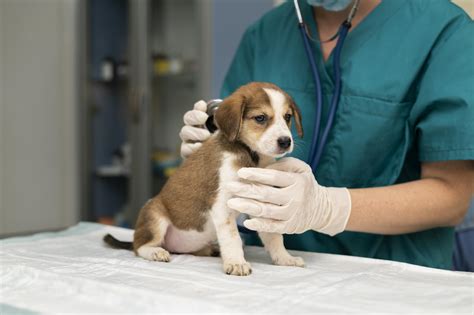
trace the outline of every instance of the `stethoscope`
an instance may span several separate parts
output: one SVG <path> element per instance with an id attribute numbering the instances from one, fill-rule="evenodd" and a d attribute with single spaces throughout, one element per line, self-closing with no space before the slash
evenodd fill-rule
<path id="1" fill-rule="evenodd" d="M 327 40 L 320 42 L 325 43 L 338 38 L 333 54 L 333 68 L 335 80 L 335 86 L 330 104 L 330 109 L 326 126 L 319 140 L 323 101 L 323 96 L 320 77 L 312 52 L 309 40 L 315 41 L 308 33 L 308 28 L 303 20 L 298 2 L 298 0 L 294 0 L 294 4 L 305 49 L 307 55 L 315 85 L 316 106 L 315 117 L 315 127 L 313 133 L 313 137 L 310 149 L 309 162 L 312 168 L 313 172 L 315 172 L 321 158 L 327 139 L 330 129 L 332 128 L 341 93 L 341 77 L 340 60 L 342 48 L 346 37 L 351 27 L 351 22 L 355 15 L 359 5 L 360 0 L 355 0 L 352 8 L 346 20 L 341 25 L 337 33 Z"/>

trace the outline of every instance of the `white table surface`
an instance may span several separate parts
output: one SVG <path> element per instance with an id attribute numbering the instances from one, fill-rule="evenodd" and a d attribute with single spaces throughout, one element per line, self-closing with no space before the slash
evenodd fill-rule
<path id="1" fill-rule="evenodd" d="M 108 231 L 124 239 L 131 239 L 133 231 L 125 229 L 90 223 L 81 223 L 65 231 L 4 240 L 0 241 L 0 313 L 113 313 L 285 313 L 289 314 L 312 313 L 379 313 L 474 314 L 474 274 L 446 271 L 387 261 L 345 256 L 300 252 L 295 253 L 305 258 L 306 268 L 272 266 L 268 255 L 259 247 L 249 247 L 245 249 L 247 260 L 252 264 L 253 272 L 249 277 L 238 277 L 225 275 L 222 270 L 220 258 L 173 255 L 170 263 L 150 262 L 134 256 L 130 251 L 110 249 L 102 243 L 101 238 Z"/>

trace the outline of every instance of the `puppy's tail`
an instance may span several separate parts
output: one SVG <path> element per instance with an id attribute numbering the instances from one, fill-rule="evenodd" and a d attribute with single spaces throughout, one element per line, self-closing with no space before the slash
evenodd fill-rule
<path id="1" fill-rule="evenodd" d="M 103 238 L 103 241 L 111 247 L 117 249 L 133 250 L 133 244 L 134 243 L 130 242 L 121 241 L 117 239 L 110 234 L 106 234 Z"/>

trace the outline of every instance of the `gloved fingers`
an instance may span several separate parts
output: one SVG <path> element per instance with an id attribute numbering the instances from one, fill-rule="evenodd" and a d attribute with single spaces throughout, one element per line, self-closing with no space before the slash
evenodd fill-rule
<path id="1" fill-rule="evenodd" d="M 206 112 L 204 112 L 197 110 L 192 110 L 186 112 L 183 118 L 185 125 L 195 126 L 200 125 L 204 125 L 209 116 L 208 116 Z"/>
<path id="2" fill-rule="evenodd" d="M 251 216 L 256 217 L 266 218 L 278 220 L 288 220 L 291 216 L 288 205 L 281 206 L 269 203 L 265 203 L 257 201 L 251 199 L 241 198 L 232 198 L 228 200 L 227 204 L 229 208 L 236 210 L 242 213 L 245 213 Z"/>
<path id="3" fill-rule="evenodd" d="M 257 218 L 251 218 L 253 219 L 245 220 L 243 223 L 245 227 L 251 230 L 257 231 L 260 232 L 277 233 L 282 234 L 286 233 L 286 225 L 285 221 L 281 221 L 269 219 Z"/>
<path id="4" fill-rule="evenodd" d="M 277 170 L 261 168 L 241 168 L 237 173 L 239 177 L 251 181 L 256 182 L 267 185 L 279 187 L 285 187 L 293 185 L 296 181 L 293 174 L 291 173 Z"/>
<path id="5" fill-rule="evenodd" d="M 202 143 L 199 142 L 195 143 L 189 143 L 183 142 L 181 145 L 181 155 L 183 158 L 187 158 L 188 156 L 194 152 L 200 147 L 202 146 Z"/>
<path id="6" fill-rule="evenodd" d="M 195 103 L 193 108 L 195 109 L 193 110 L 197 110 L 202 112 L 206 112 L 207 110 L 207 103 L 203 100 L 201 100 Z"/>
<path id="7" fill-rule="evenodd" d="M 244 183 L 235 181 L 227 184 L 226 188 L 236 196 L 244 198 L 252 199 L 264 202 L 271 203 L 278 205 L 283 205 L 289 203 L 291 197 L 285 190 L 265 185 L 253 183 Z"/>
<path id="8" fill-rule="evenodd" d="M 201 142 L 204 141 L 210 137 L 210 132 L 206 129 L 195 127 L 184 125 L 180 132 L 180 138 L 184 141 L 186 142 L 191 141 L 197 141 Z"/>
<path id="9" fill-rule="evenodd" d="M 283 158 L 276 162 L 267 166 L 267 169 L 271 169 L 276 170 L 288 172 L 301 173 L 312 172 L 312 170 L 310 166 L 306 163 L 298 159 L 291 157 L 286 157 L 288 158 Z"/>

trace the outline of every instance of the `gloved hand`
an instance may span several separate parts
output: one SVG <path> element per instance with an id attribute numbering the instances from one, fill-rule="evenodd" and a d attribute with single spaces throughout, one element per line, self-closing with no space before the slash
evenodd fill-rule
<path id="1" fill-rule="evenodd" d="M 180 132 L 180 137 L 182 141 L 181 148 L 181 156 L 185 158 L 195 151 L 201 146 L 203 141 L 210 137 L 211 133 L 206 129 L 205 129 L 204 125 L 208 117 L 206 112 L 207 108 L 207 105 L 205 101 L 201 100 L 194 104 L 194 109 L 186 112 L 183 118 L 185 124 Z"/>
<path id="2" fill-rule="evenodd" d="M 265 168 L 243 168 L 238 171 L 238 176 L 246 182 L 231 182 L 226 186 L 236 197 L 229 199 L 227 205 L 231 208 L 249 215 L 254 218 L 244 221 L 244 227 L 261 232 L 272 232 L 282 234 L 289 234 L 302 233 L 308 230 L 314 230 L 331 236 L 344 231 L 351 211 L 351 200 L 349 192 L 346 188 L 328 188 L 319 185 L 315 179 L 310 166 L 300 160 L 293 158 L 285 158 Z"/>

